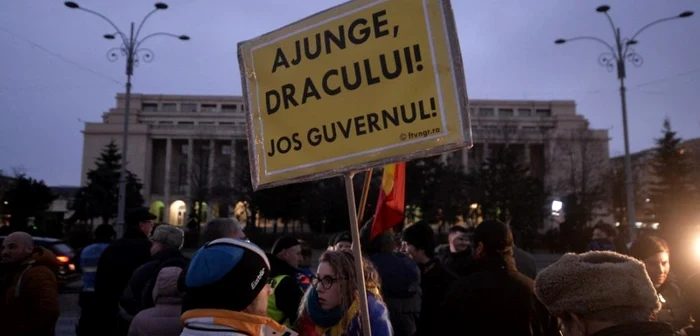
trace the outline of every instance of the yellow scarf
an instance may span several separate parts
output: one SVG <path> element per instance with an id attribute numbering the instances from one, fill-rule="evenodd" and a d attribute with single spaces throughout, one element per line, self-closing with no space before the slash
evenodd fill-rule
<path id="1" fill-rule="evenodd" d="M 352 303 L 338 324 L 329 328 L 323 328 L 316 325 L 316 331 L 319 335 L 328 336 L 342 336 L 351 322 L 354 317 L 358 314 L 359 310 L 359 301 L 358 297 L 359 293 L 355 292 L 354 298 Z M 367 288 L 367 291 L 373 294 L 377 297 L 381 297 L 380 296 L 379 288 L 375 287 Z"/>

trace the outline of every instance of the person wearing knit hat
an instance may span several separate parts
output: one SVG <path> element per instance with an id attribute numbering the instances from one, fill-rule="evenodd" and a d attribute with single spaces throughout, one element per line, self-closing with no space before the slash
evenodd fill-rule
<path id="1" fill-rule="evenodd" d="M 467 270 L 467 275 L 458 280 L 449 291 L 443 304 L 439 334 L 490 335 L 553 335 L 558 333 L 557 321 L 538 300 L 534 293 L 534 281 L 518 271 L 514 258 L 514 243 L 512 233 L 508 225 L 496 220 L 487 220 L 480 223 L 476 228 L 473 236 L 474 260 Z"/>
<path id="2" fill-rule="evenodd" d="M 291 327 L 296 322 L 299 306 L 303 295 L 302 284 L 311 282 L 300 270 L 299 265 L 303 260 L 300 243 L 295 237 L 289 236 L 281 236 L 274 244 L 271 251 L 271 254 L 267 255 L 271 266 L 270 278 L 270 282 L 273 292 L 268 303 L 268 314 L 273 320 Z"/>
<path id="3" fill-rule="evenodd" d="M 270 263 L 264 252 L 254 244 L 241 240 L 229 238 L 221 238 L 208 243 L 196 252 L 185 275 L 183 311 L 181 321 L 184 326 L 181 336 L 225 335 L 297 335 L 297 333 L 276 322 L 267 315 L 268 298 L 271 292 L 268 282 L 270 271 Z"/>
<path id="4" fill-rule="evenodd" d="M 181 252 L 184 240 L 184 233 L 182 229 L 168 224 L 160 224 L 153 229 L 150 239 L 151 243 L 151 256 L 148 262 L 136 269 L 130 279 L 126 288 L 122 293 L 119 303 L 119 314 L 122 319 L 124 324 L 128 325 L 140 311 L 154 307 L 155 303 L 151 294 L 155 286 L 157 277 L 161 269 L 168 267 L 186 268 L 189 261 Z"/>
<path id="5" fill-rule="evenodd" d="M 581 254 L 568 253 L 538 274 L 535 283 L 536 295 L 552 314 L 559 318 L 564 335 L 588 335 L 592 336 L 623 335 L 641 335 L 668 336 L 673 335 L 673 330 L 668 324 L 651 321 L 661 306 L 653 285 L 645 269 L 644 264 L 633 258 L 609 251 L 593 251 Z"/>
<path id="6" fill-rule="evenodd" d="M 345 250 L 351 250 L 352 246 L 352 238 L 349 232 L 347 231 L 343 231 L 336 235 L 334 241 L 334 250 L 338 251 Z"/>
<path id="7" fill-rule="evenodd" d="M 326 251 L 333 251 L 335 248 L 335 243 L 336 237 L 340 234 L 338 233 L 333 233 L 335 234 L 331 234 L 328 240 Z"/>
<path id="8" fill-rule="evenodd" d="M 671 324 L 675 331 L 679 331 L 684 328 L 690 325 L 691 321 L 688 305 L 682 290 L 670 274 L 670 250 L 667 243 L 662 238 L 655 236 L 644 235 L 638 237 L 630 247 L 630 256 L 642 261 L 645 265 L 646 270 L 659 296 L 662 306 L 661 310 L 657 313 L 657 321 L 665 322 Z"/>
<path id="9" fill-rule="evenodd" d="M 457 276 L 448 270 L 434 257 L 435 243 L 434 231 L 426 221 L 419 221 L 404 229 L 402 236 L 402 241 L 401 252 L 408 254 L 411 259 L 418 265 L 421 272 L 421 281 L 420 286 L 423 293 L 420 312 L 417 335 L 432 335 L 438 329 L 440 309 L 446 294 L 452 283 L 457 280 Z"/>
<path id="10" fill-rule="evenodd" d="M 177 227 L 166 224 L 161 224 L 154 228 L 150 238 L 151 242 L 152 242 L 151 253 L 154 254 L 161 250 L 166 248 L 177 249 L 181 249 L 184 243 L 184 231 Z"/>

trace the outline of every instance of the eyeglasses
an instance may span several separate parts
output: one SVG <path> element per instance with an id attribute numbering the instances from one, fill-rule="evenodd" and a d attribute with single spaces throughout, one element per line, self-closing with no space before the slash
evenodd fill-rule
<path id="1" fill-rule="evenodd" d="M 314 277 L 311 277 L 311 285 L 317 288 L 320 283 L 324 289 L 330 289 L 336 281 L 340 280 L 340 278 L 336 278 L 329 276 L 325 276 L 320 278 L 316 276 L 312 276 Z"/>

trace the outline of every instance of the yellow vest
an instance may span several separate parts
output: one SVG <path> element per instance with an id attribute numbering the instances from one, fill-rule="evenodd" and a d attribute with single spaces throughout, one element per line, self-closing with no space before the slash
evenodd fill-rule
<path id="1" fill-rule="evenodd" d="M 271 286 L 273 290 L 272 294 L 268 300 L 268 307 L 267 312 L 268 316 L 275 321 L 288 327 L 292 327 L 290 319 L 282 311 L 277 308 L 276 301 L 276 286 L 286 277 L 290 277 L 287 275 L 281 275 L 274 277 L 271 281 Z"/>

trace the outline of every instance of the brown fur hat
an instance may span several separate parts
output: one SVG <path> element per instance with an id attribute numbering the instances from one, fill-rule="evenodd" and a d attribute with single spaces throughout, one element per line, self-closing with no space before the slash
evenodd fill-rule
<path id="1" fill-rule="evenodd" d="M 567 253 L 556 262 L 540 272 L 536 277 L 535 286 L 536 295 L 552 314 L 560 317 L 567 313 L 584 316 L 597 312 L 618 308 L 640 310 L 648 310 L 650 314 L 660 309 L 660 303 L 652 283 L 647 274 L 644 264 L 633 258 L 610 251 L 594 251 L 581 254 Z"/>

